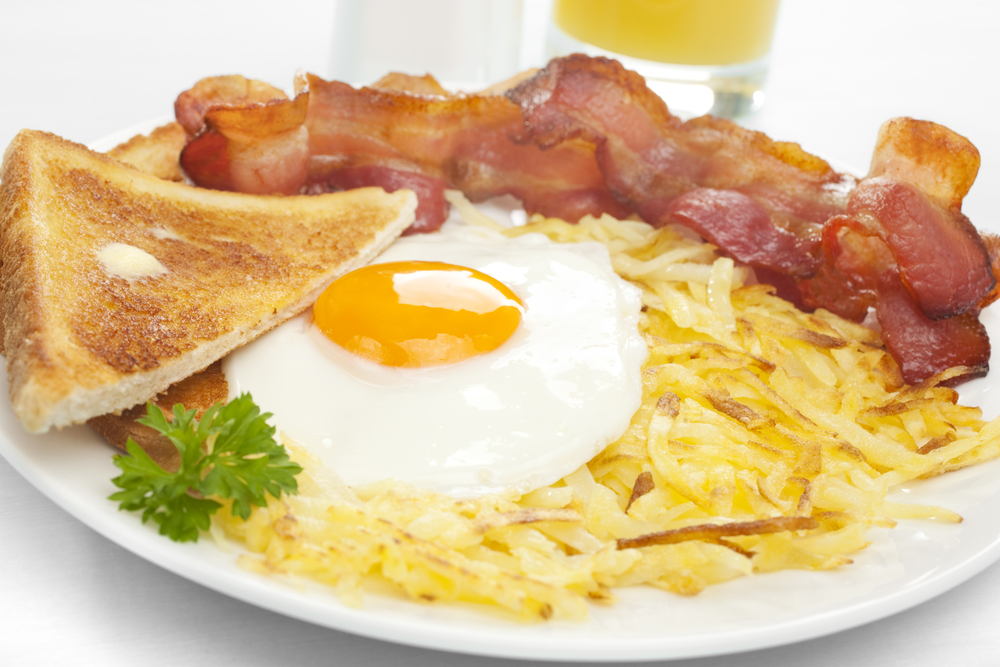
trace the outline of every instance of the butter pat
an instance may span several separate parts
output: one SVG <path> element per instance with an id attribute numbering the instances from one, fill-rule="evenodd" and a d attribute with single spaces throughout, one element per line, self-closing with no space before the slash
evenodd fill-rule
<path id="1" fill-rule="evenodd" d="M 112 276 L 132 280 L 154 277 L 164 274 L 168 271 L 156 257 L 137 247 L 122 243 L 111 243 L 102 247 L 97 253 L 98 259 L 107 273 Z"/>

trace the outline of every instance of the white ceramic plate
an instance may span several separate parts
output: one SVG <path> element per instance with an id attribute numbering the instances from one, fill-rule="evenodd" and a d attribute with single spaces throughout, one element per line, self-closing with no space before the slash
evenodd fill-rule
<path id="1" fill-rule="evenodd" d="M 158 535 L 151 525 L 142 525 L 137 514 L 121 513 L 107 497 L 116 490 L 109 481 L 120 472 L 111 462 L 111 447 L 84 426 L 42 436 L 26 435 L 5 401 L 0 406 L 0 453 L 43 493 L 82 522 L 141 557 L 200 584 L 255 605 L 310 622 L 374 638 L 435 649 L 503 657 L 614 662 L 706 656 L 764 648 L 805 640 L 870 622 L 917 605 L 965 581 L 1000 558 L 1000 461 L 912 484 L 894 493 L 896 498 L 947 506 L 966 518 L 960 526 L 903 520 L 895 530 L 871 529 L 872 545 L 850 565 L 833 572 L 785 572 L 744 578 L 712 587 L 694 598 L 683 598 L 646 587 L 616 590 L 620 602 L 610 607 L 592 607 L 590 619 L 583 623 L 554 622 L 524 626 L 476 605 L 421 606 L 388 593 L 368 595 L 363 609 L 345 608 L 333 594 L 319 586 L 296 585 L 246 572 L 235 565 L 236 552 L 220 550 L 209 540 L 180 545 Z M 988 418 L 1000 414 L 1000 396 L 993 389 L 995 378 L 986 378 L 962 386 L 963 402 L 982 405 Z M 100 151 L 159 124 L 155 121 L 125 130 L 94 145 Z M 983 319 L 994 340 L 1000 340 L 1000 314 L 988 310 Z"/>

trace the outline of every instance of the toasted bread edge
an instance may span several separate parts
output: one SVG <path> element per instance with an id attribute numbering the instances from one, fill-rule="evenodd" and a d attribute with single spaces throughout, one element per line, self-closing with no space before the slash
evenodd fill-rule
<path id="1" fill-rule="evenodd" d="M 35 188 L 32 158 L 18 152 L 31 150 L 30 143 L 41 136 L 55 137 L 46 133 L 22 131 L 4 154 L 0 193 L 0 257 L 9 266 L 3 267 L 3 298 L 0 308 L 3 318 L 4 345 L 14 411 L 28 432 L 41 433 L 109 413 L 116 413 L 147 401 L 173 384 L 203 369 L 233 350 L 306 309 L 331 282 L 341 275 L 367 263 L 393 242 L 412 221 L 417 204 L 416 195 L 409 191 L 398 191 L 390 196 L 398 212 L 395 219 L 373 234 L 373 239 L 365 249 L 327 274 L 300 297 L 274 313 L 272 317 L 233 330 L 151 370 L 132 372 L 91 388 L 78 386 L 68 392 L 54 392 L 44 377 L 39 380 L 32 374 L 32 364 L 50 365 L 59 361 L 49 357 L 37 334 L 44 309 L 31 304 L 32 295 L 23 276 L 12 275 L 25 252 L 17 245 L 24 242 L 13 229 L 19 216 L 37 215 L 29 201 L 35 194 L 34 190 L 26 194 L 23 187 Z M 135 169 L 104 155 L 93 154 L 101 159 L 138 173 Z M 87 149 L 56 137 L 61 143 Z"/>

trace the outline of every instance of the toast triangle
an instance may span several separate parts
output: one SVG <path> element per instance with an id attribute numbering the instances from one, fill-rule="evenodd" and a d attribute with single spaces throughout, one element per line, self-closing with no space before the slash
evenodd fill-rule
<path id="1" fill-rule="evenodd" d="M 22 130 L 6 150 L 0 174 L 0 274 L 3 339 L 13 410 L 28 431 L 37 433 L 126 409 L 143 402 L 308 307 L 334 278 L 369 262 L 412 223 L 417 201 L 410 190 L 387 194 L 377 187 L 315 196 L 257 196 L 208 190 L 159 179 L 46 132 Z"/>

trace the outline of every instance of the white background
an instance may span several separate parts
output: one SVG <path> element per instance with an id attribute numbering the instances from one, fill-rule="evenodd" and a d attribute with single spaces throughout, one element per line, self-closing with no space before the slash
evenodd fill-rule
<path id="1" fill-rule="evenodd" d="M 152 665 L 509 665 L 510 661 L 454 655 L 369 640 L 291 620 L 209 591 L 137 558 L 69 517 L 0 459 L 0 664 Z M 84 144 L 145 119 L 171 113 L 175 95 L 206 75 L 240 73 L 288 88 L 298 67 L 330 77 L 337 15 L 334 1 L 285 0 L 281 3 L 218 1 L 127 2 L 122 0 L 20 3 L 4 0 L 0 6 L 0 143 L 5 144 L 23 127 L 48 130 Z M 1000 130 L 997 125 L 1000 10 L 995 3 L 970 0 L 785 0 L 778 26 L 765 108 L 745 123 L 777 139 L 797 141 L 808 150 L 866 169 L 879 124 L 899 114 L 941 122 L 971 139 L 981 150 L 984 165 L 963 210 L 979 227 L 1000 230 Z M 674 662 L 677 666 L 838 665 L 996 665 L 1000 638 L 1000 566 L 994 566 L 958 588 L 913 610 L 864 627 L 804 643 L 741 655 Z M 429 34 L 450 20 L 429 10 L 412 27 L 413 34 Z M 529 17 L 541 10 L 530 0 L 525 5 Z M 537 21 L 529 25 L 531 36 L 542 34 Z"/>

